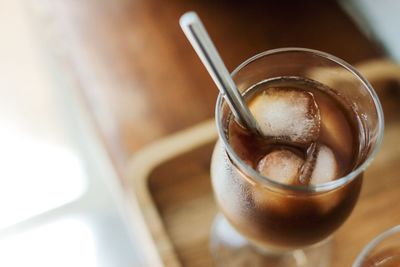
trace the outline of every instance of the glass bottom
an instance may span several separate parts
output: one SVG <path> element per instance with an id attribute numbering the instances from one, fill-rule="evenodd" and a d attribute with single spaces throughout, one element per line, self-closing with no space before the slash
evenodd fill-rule
<path id="1" fill-rule="evenodd" d="M 222 214 L 218 214 L 214 220 L 212 228 L 210 246 L 213 259 L 216 266 L 221 267 L 270 267 L 329 267 L 331 260 L 331 238 L 328 238 L 323 241 L 308 247 L 291 251 L 280 253 L 274 252 L 262 247 L 262 248 L 248 242 L 248 240 L 235 230 Z"/>

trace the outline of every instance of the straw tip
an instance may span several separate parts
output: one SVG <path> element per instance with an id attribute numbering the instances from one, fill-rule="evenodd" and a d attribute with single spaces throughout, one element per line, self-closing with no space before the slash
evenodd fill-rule
<path id="1" fill-rule="evenodd" d="M 179 22 L 182 28 L 183 27 L 184 27 L 195 23 L 199 21 L 199 18 L 196 12 L 192 11 L 191 11 L 184 13 L 180 18 Z"/>

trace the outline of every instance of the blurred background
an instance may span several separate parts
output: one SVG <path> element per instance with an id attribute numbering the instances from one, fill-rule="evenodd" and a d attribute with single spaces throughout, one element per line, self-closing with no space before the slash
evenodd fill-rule
<path id="1" fill-rule="evenodd" d="M 400 61 L 400 21 L 398 13 L 400 2 L 395 0 L 311 1 L 286 1 L 170 0 L 1 0 L 0 5 L 0 182 L 0 266 L 154 266 L 148 256 L 147 244 L 141 241 L 148 235 L 135 205 L 126 201 L 128 162 L 140 149 L 160 138 L 213 117 L 217 89 L 178 26 L 178 19 L 185 12 L 191 10 L 198 12 L 230 71 L 254 54 L 273 48 L 295 46 L 321 50 L 335 55 L 355 65 L 382 59 L 393 61 Z M 375 85 L 379 94 L 384 94 L 388 91 L 395 96 L 392 102 L 384 105 L 385 110 L 398 103 L 398 81 L 377 79 Z M 397 120 L 398 114 L 386 114 L 389 120 Z"/>

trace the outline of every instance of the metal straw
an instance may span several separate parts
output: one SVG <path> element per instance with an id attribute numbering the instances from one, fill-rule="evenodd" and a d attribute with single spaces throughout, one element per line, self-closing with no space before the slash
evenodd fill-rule
<path id="1" fill-rule="evenodd" d="M 247 129 L 255 133 L 260 134 L 260 131 L 257 123 L 252 114 L 243 100 L 241 95 L 221 58 L 209 36 L 196 12 L 186 12 L 180 19 L 180 24 L 183 31 L 200 58 L 217 86 L 220 92 L 227 102 L 233 114 L 238 122 Z"/>

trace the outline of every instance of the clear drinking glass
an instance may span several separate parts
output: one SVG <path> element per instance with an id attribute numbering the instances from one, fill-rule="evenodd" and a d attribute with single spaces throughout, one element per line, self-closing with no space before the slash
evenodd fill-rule
<path id="1" fill-rule="evenodd" d="M 363 172 L 376 155 L 382 139 L 383 131 L 383 115 L 380 103 L 370 84 L 352 66 L 340 59 L 329 54 L 313 50 L 300 48 L 282 48 L 261 53 L 247 60 L 233 71 L 232 76 L 238 88 L 242 93 L 257 83 L 268 79 L 285 76 L 307 78 L 324 84 L 333 89 L 351 104 L 353 109 L 359 114 L 361 129 L 360 144 L 356 168 L 345 176 L 325 184 L 305 186 L 283 184 L 263 176 L 240 159 L 229 143 L 228 136 L 228 126 L 231 112 L 223 97 L 219 95 L 216 106 L 216 120 L 219 138 L 212 155 L 211 174 L 214 193 L 221 212 L 214 221 L 211 239 L 211 250 L 217 266 L 329 266 L 330 258 L 330 246 L 329 237 L 348 217 L 357 201 L 362 183 Z"/>
<path id="2" fill-rule="evenodd" d="M 379 235 L 364 247 L 364 248 L 358 256 L 353 265 L 353 267 L 396 267 L 400 266 L 400 225 L 398 225 L 384 232 Z"/>

